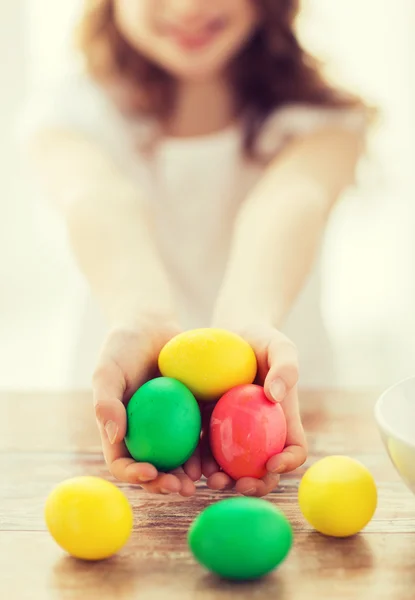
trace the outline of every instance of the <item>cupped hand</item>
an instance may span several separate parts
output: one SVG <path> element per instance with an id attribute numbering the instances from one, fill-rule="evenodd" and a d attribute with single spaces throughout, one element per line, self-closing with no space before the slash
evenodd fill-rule
<path id="1" fill-rule="evenodd" d="M 153 377 L 158 375 L 157 363 L 159 352 L 166 343 L 180 331 L 174 323 L 159 324 L 154 322 L 129 330 L 124 329 L 111 331 L 104 343 L 93 378 L 93 397 L 96 417 L 101 437 L 105 460 L 112 475 L 120 481 L 132 484 L 140 484 L 147 492 L 166 494 L 177 493 L 183 496 L 192 496 L 195 492 L 195 488 L 194 481 L 182 468 L 170 473 L 161 473 L 150 463 L 138 463 L 131 457 L 124 442 L 127 425 L 126 405 L 131 397 L 140 386 Z"/>
<path id="2" fill-rule="evenodd" d="M 204 464 L 208 466 L 204 470 L 208 487 L 215 490 L 229 489 L 234 487 L 237 492 L 243 495 L 261 497 L 266 495 L 277 487 L 281 474 L 295 470 L 305 462 L 307 455 L 307 447 L 305 435 L 300 416 L 297 385 L 299 372 L 297 352 L 295 346 L 285 335 L 273 328 L 261 328 L 238 333 L 251 345 L 257 357 L 258 371 L 255 383 L 264 386 L 265 393 L 270 402 L 276 402 L 280 403 L 285 415 L 287 423 L 287 433 L 286 444 L 283 452 L 269 459 L 266 466 L 267 472 L 264 478 L 258 479 L 247 477 L 242 478 L 235 482 L 223 472 L 214 460 L 208 447 L 204 446 Z"/>
<path id="3" fill-rule="evenodd" d="M 183 467 L 184 471 L 192 481 L 199 481 L 203 475 L 207 479 L 208 485 L 211 489 L 218 490 L 232 489 L 234 486 L 234 481 L 222 471 L 214 458 L 210 448 L 209 435 L 210 422 L 215 403 L 200 402 L 200 407 L 202 418 L 202 430 L 200 443 L 194 455 L 187 461 Z"/>

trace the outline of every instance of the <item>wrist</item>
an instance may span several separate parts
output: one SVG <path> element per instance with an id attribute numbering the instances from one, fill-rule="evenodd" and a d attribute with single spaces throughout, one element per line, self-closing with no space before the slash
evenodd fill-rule
<path id="1" fill-rule="evenodd" d="M 121 340 L 123 346 L 127 340 L 139 340 L 140 347 L 146 348 L 148 353 L 152 356 L 158 355 L 164 345 L 181 332 L 178 322 L 163 315 L 157 315 L 154 313 L 142 313 L 133 320 L 119 322 L 114 322 L 110 328 L 107 335 L 109 339 Z"/>
<path id="2" fill-rule="evenodd" d="M 269 331 L 279 327 L 271 316 L 259 313 L 255 313 L 250 311 L 238 312 L 223 311 L 214 313 L 212 320 L 211 326 L 215 328 L 223 329 L 234 333 L 247 340 L 260 338 L 260 337 L 269 335 Z"/>
<path id="3" fill-rule="evenodd" d="M 267 306 L 264 302 L 261 306 L 258 302 L 252 302 L 246 301 L 246 296 L 242 302 L 235 298 L 230 297 L 228 302 L 220 299 L 217 303 L 212 316 L 212 326 L 234 331 L 239 333 L 248 330 L 268 330 L 271 328 L 279 328 L 283 321 L 284 312 L 275 306 Z"/>
<path id="4" fill-rule="evenodd" d="M 250 331 L 257 331 L 261 330 L 267 331 L 271 328 L 276 328 L 272 320 L 256 318 L 244 318 L 238 319 L 233 316 L 228 318 L 213 318 L 211 322 L 211 327 L 231 331 L 242 336 Z"/>
<path id="5" fill-rule="evenodd" d="M 127 311 L 127 310 L 114 314 L 110 321 L 110 330 L 126 330 L 138 332 L 149 331 L 147 332 L 164 330 L 171 332 L 173 336 L 180 331 L 180 327 L 179 320 L 174 312 L 166 310 L 154 308 L 144 308 L 139 306 Z"/>
<path id="6" fill-rule="evenodd" d="M 133 282 L 123 281 L 117 288 L 118 292 L 114 294 L 114 288 L 109 286 L 100 294 L 98 299 L 108 324 L 111 329 L 139 330 L 143 328 L 177 324 L 179 320 L 172 300 L 167 290 L 158 291 L 146 289 L 146 286 L 140 287 Z"/>
<path id="7" fill-rule="evenodd" d="M 279 286 L 274 280 L 270 280 L 268 276 L 252 268 L 252 274 L 247 275 L 246 270 L 238 265 L 230 265 L 216 299 L 212 319 L 216 323 L 226 323 L 234 328 L 240 328 L 249 325 L 255 324 L 267 326 L 279 327 L 283 322 L 287 308 L 285 304 L 283 294 L 278 290 Z"/>

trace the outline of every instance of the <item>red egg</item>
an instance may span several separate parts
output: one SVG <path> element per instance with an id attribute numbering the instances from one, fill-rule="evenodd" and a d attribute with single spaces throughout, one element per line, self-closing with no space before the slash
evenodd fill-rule
<path id="1" fill-rule="evenodd" d="M 280 405 L 270 402 L 267 398 L 262 387 L 253 384 L 235 387 L 223 395 L 217 403 L 213 411 L 210 424 L 210 443 L 213 454 L 217 462 L 226 473 L 235 480 L 245 477 L 261 478 L 266 475 L 266 462 L 273 456 L 280 453 L 286 444 L 287 428 L 285 416 Z"/>

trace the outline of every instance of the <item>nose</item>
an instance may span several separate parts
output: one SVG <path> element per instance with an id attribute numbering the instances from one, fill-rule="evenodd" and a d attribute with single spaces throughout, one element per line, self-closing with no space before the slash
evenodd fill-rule
<path id="1" fill-rule="evenodd" d="M 177 21 L 186 26 L 196 26 L 205 19 L 208 11 L 208 4 L 211 4 L 205 0 L 168 0 L 166 3 L 171 16 Z"/>

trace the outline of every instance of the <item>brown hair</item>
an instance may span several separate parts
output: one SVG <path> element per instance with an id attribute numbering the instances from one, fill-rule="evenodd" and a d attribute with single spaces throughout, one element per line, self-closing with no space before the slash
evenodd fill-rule
<path id="1" fill-rule="evenodd" d="M 274 109 L 289 103 L 299 103 L 334 108 L 363 107 L 363 103 L 357 98 L 328 84 L 322 77 L 320 63 L 301 47 L 294 30 L 295 20 L 300 8 L 300 0 L 257 0 L 263 17 L 261 26 L 230 66 L 230 75 L 234 83 L 239 111 L 244 116 L 245 130 L 245 148 L 248 154 L 253 154 L 257 137 L 265 120 Z M 114 16 L 114 0 L 85 0 L 85 11 L 80 24 L 78 42 L 85 59 L 88 72 L 99 82 L 121 81 L 135 100 L 136 109 L 152 117 L 161 119 L 171 112 L 175 96 L 175 81 L 169 74 L 135 50 L 117 29 Z"/>

